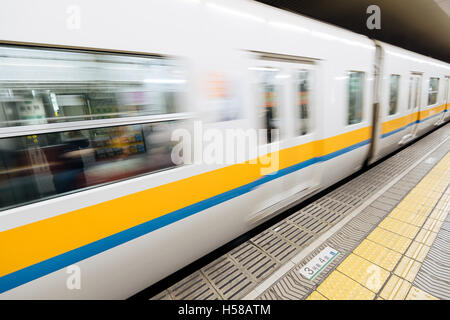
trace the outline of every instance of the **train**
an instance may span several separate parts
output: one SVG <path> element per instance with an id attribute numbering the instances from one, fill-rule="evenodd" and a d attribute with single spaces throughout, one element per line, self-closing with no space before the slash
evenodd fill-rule
<path id="1" fill-rule="evenodd" d="M 242 0 L 98 1 L 15 0 L 2 3 L 0 25 L 0 299 L 125 299 L 148 287 L 282 212 L 393 152 L 402 146 L 449 120 L 449 90 L 450 64 L 428 57 L 319 21 L 253 1 Z M 208 150 L 208 142 L 235 131 L 261 134 L 251 152 L 226 161 L 186 160 L 188 154 L 228 156 L 230 151 Z M 203 147 L 190 147 L 188 135 L 201 128 Z M 176 141 L 176 132 L 186 135 Z M 175 148 L 181 160 L 173 158 Z M 234 150 L 237 142 L 227 144 Z"/>

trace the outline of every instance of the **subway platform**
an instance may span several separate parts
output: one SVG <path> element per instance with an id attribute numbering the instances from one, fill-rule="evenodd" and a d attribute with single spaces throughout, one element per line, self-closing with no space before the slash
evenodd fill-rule
<path id="1" fill-rule="evenodd" d="M 212 299 L 279 300 L 328 299 L 332 300 L 365 299 L 409 300 L 414 299 L 450 299 L 450 163 L 450 123 L 418 141 L 294 213 L 154 296 L 150 299 L 184 299 L 197 300 Z"/>

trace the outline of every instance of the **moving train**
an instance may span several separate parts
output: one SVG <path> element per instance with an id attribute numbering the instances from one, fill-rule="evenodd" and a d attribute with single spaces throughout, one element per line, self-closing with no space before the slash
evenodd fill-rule
<path id="1" fill-rule="evenodd" d="M 366 163 L 372 163 L 449 119 L 449 88 L 450 64 L 427 57 L 324 23 L 252 1 L 238 0 L 105 1 L 38 1 L 17 0 L 1 3 L 0 24 L 0 299 L 122 299 L 133 295 L 276 215 L 285 208 L 300 202 L 357 171 Z M 264 132 L 251 153 L 225 161 L 187 161 L 187 154 L 207 154 L 208 142 L 230 131 Z M 203 146 L 188 145 L 178 154 L 183 161 L 174 160 L 174 150 L 189 138 L 174 140 L 174 132 L 192 133 L 201 126 Z"/>

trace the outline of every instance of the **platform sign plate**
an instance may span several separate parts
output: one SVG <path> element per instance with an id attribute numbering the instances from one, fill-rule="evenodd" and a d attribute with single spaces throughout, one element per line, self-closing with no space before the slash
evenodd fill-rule
<path id="1" fill-rule="evenodd" d="M 325 247 L 322 251 L 301 268 L 299 273 L 309 280 L 312 280 L 325 269 L 325 267 L 339 255 L 338 251 L 330 247 Z"/>

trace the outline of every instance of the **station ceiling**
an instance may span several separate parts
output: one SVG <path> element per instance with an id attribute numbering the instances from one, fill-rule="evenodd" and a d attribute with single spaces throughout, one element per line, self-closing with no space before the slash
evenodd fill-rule
<path id="1" fill-rule="evenodd" d="M 348 29 L 355 32 L 413 51 L 445 61 L 450 63 L 450 0 L 257 0 L 260 2 L 297 13 Z M 365 24 L 369 15 L 366 11 L 369 5 L 379 5 L 381 13 L 381 29 L 369 30 Z"/>

